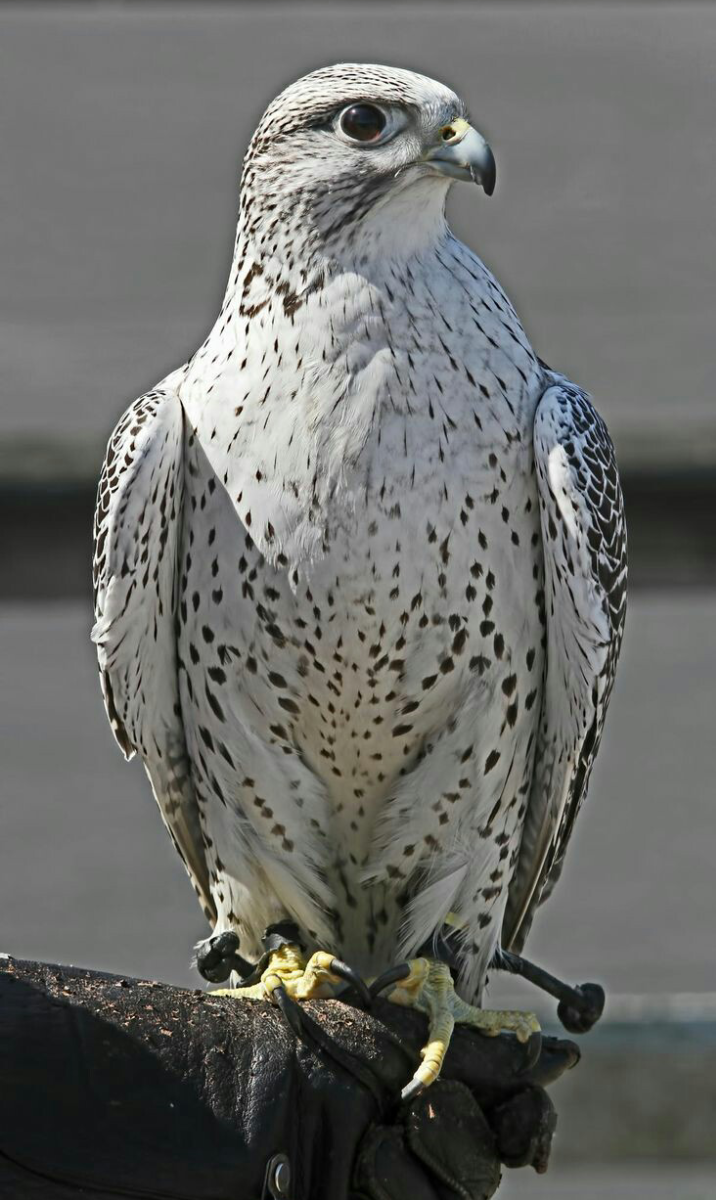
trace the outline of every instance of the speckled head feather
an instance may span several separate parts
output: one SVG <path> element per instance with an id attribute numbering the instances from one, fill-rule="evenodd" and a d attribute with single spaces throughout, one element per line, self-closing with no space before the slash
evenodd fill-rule
<path id="1" fill-rule="evenodd" d="M 313 72 L 287 87 L 269 106 L 259 124 L 246 155 L 242 184 L 239 234 L 245 233 L 253 245 L 264 251 L 299 241 L 314 253 L 324 251 L 340 252 L 341 246 L 354 241 L 355 227 L 378 205 L 423 182 L 423 195 L 414 198 L 416 212 L 428 202 L 431 217 L 440 220 L 450 180 L 430 169 L 422 157 L 442 126 L 467 114 L 465 105 L 453 91 L 435 80 L 413 72 L 369 64 L 341 64 Z M 379 106 L 388 118 L 389 135 L 377 145 L 352 142 L 340 133 L 339 116 L 348 106 L 361 102 Z"/>
<path id="2" fill-rule="evenodd" d="M 444 116 L 446 120 L 467 115 L 465 105 L 451 89 L 432 78 L 410 71 L 381 65 L 345 63 L 319 69 L 290 84 L 269 104 L 258 126 L 249 150 L 249 156 L 262 150 L 266 141 L 275 141 L 300 130 L 326 125 L 335 114 L 347 106 L 362 101 L 380 104 L 402 106 L 435 121 Z"/>

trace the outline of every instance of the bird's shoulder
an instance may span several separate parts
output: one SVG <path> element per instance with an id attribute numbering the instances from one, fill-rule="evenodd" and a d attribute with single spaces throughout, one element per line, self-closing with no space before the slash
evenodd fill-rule
<path id="1" fill-rule="evenodd" d="M 625 513 L 616 453 L 606 424 L 588 393 L 564 375 L 545 367 L 546 387 L 536 409 L 534 431 L 535 457 L 543 511 L 543 533 L 549 566 L 551 557 L 563 559 L 562 568 L 578 577 L 586 586 L 594 607 L 601 609 L 606 620 L 610 638 L 620 639 L 625 617 L 627 550 Z"/>
<path id="2" fill-rule="evenodd" d="M 183 411 L 177 391 L 182 371 L 176 371 L 132 403 L 121 417 L 109 439 L 98 486 L 94 520 L 93 574 L 95 613 L 99 628 L 111 624 L 117 615 L 117 605 L 124 609 L 130 596 L 137 596 L 152 583 L 158 587 L 157 571 L 175 547 L 182 494 Z M 149 563 L 153 565 L 153 579 L 149 573 Z"/>

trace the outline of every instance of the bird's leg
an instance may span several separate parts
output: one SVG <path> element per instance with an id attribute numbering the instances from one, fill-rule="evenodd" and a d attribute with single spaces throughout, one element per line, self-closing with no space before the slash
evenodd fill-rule
<path id="1" fill-rule="evenodd" d="M 562 1024 L 569 1032 L 578 1034 L 588 1032 L 602 1015 L 605 1004 L 605 993 L 601 985 L 589 982 L 574 987 L 566 984 L 535 964 L 517 954 L 500 949 L 496 953 L 490 965 L 493 969 L 521 976 L 559 1001 L 558 1016 Z"/>
<path id="2" fill-rule="evenodd" d="M 265 952 L 249 976 L 245 976 L 241 987 L 217 990 L 212 994 L 243 999 L 263 999 L 277 1003 L 294 1026 L 300 1023 L 300 1016 L 291 1005 L 292 1001 L 334 997 L 346 982 L 353 986 L 366 1003 L 370 1004 L 371 998 L 367 987 L 357 972 L 329 952 L 319 950 L 309 957 L 305 955 L 298 928 L 292 921 L 283 921 L 268 927 L 262 939 Z"/>
<path id="3" fill-rule="evenodd" d="M 534 1014 L 516 1011 L 495 1011 L 479 1009 L 466 1003 L 456 994 L 450 966 L 433 958 L 421 957 L 388 970 L 369 986 L 373 996 L 387 989 L 386 998 L 391 1002 L 415 1009 L 427 1015 L 429 1023 L 428 1040 L 421 1052 L 423 1061 L 402 1093 L 403 1100 L 414 1096 L 437 1079 L 441 1070 L 455 1024 L 467 1025 L 490 1037 L 505 1033 L 513 1034 L 526 1048 L 526 1067 L 535 1062 L 540 1053 L 541 1037 L 539 1024 Z"/>

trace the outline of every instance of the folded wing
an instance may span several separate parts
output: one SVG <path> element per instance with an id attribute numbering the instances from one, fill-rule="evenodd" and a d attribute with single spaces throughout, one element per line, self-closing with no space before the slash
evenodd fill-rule
<path id="1" fill-rule="evenodd" d="M 511 884 L 502 937 L 503 947 L 521 950 L 537 906 L 549 896 L 561 871 L 565 850 L 588 785 L 592 765 L 597 752 L 613 684 L 626 611 L 626 533 L 622 497 L 613 447 L 606 428 L 587 395 L 566 379 L 554 375 L 537 408 L 534 430 L 534 453 L 538 481 L 545 568 L 545 615 L 546 661 L 544 691 L 533 778 L 516 869 Z"/>
<path id="2" fill-rule="evenodd" d="M 94 567 L 95 625 L 91 634 L 97 648 L 104 701 L 115 738 L 127 758 L 140 753 L 165 823 L 182 858 L 209 920 L 214 914 L 197 803 L 191 783 L 179 695 L 176 626 L 179 603 L 178 556 L 183 504 L 183 412 L 170 378 L 161 387 L 139 399 L 127 410 L 110 439 L 99 486 L 95 519 Z"/>

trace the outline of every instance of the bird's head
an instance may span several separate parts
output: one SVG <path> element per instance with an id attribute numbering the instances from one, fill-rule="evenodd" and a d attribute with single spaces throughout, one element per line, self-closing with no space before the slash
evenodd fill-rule
<path id="1" fill-rule="evenodd" d="M 313 250 L 335 253 L 347 245 L 382 254 L 426 240 L 434 228 L 444 224 L 444 206 L 447 189 L 456 179 L 480 184 L 489 196 L 495 187 L 495 162 L 488 143 L 468 122 L 464 103 L 447 87 L 423 75 L 396 68 L 363 64 L 341 64 L 313 72 L 286 88 L 268 107 L 249 146 L 242 180 L 241 219 L 245 232 L 269 254 L 297 240 L 306 240 Z"/>

